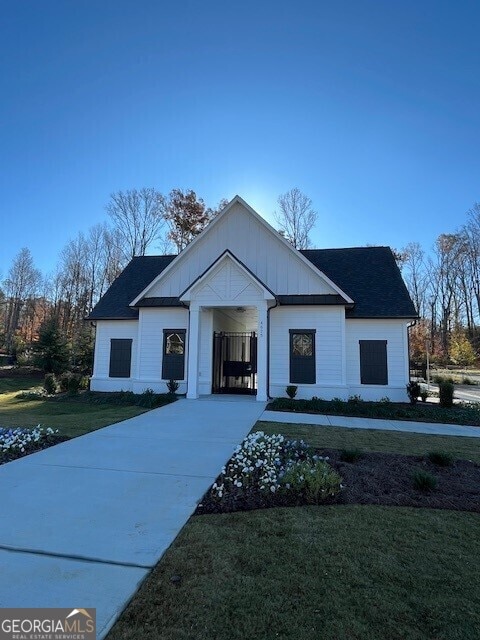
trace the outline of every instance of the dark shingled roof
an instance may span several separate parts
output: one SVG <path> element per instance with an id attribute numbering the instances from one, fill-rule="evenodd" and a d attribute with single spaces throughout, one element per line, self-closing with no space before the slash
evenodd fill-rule
<path id="1" fill-rule="evenodd" d="M 387 247 L 359 247 L 361 248 L 301 250 L 303 255 L 354 300 L 353 308 L 346 308 L 346 316 L 354 318 L 415 318 L 417 315 L 391 250 Z M 134 258 L 111 286 L 89 315 L 89 320 L 106 319 L 134 319 L 138 317 L 138 309 L 129 307 L 133 299 L 159 274 L 164 270 L 176 256 L 147 256 Z M 136 306 L 149 307 L 179 306 L 179 298 L 145 298 Z M 293 304 L 295 296 L 278 296 L 280 304 Z M 332 303 L 333 299 L 322 296 L 317 303 L 324 304 Z M 301 303 L 312 303 L 311 295 Z"/>
<path id="2" fill-rule="evenodd" d="M 134 257 L 123 271 L 116 279 L 91 312 L 87 319 L 91 320 L 106 319 L 138 319 L 138 309 L 129 307 L 129 305 L 140 292 L 161 273 L 176 256 L 171 254 L 166 256 L 150 256 Z"/>
<path id="3" fill-rule="evenodd" d="M 389 247 L 360 247 L 355 248 L 308 250 L 301 250 L 302 254 L 355 301 L 354 308 L 346 311 L 346 317 L 359 318 L 389 318 L 393 317 L 414 318 L 418 316 L 410 297 L 393 254 Z"/>

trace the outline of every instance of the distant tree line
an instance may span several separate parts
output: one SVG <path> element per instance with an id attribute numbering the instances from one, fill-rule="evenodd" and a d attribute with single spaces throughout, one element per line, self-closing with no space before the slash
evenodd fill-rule
<path id="1" fill-rule="evenodd" d="M 69 368 L 88 373 L 93 357 L 93 327 L 84 319 L 132 257 L 150 252 L 175 254 L 183 250 L 228 203 L 224 198 L 214 207 L 210 207 L 192 190 L 173 189 L 166 197 L 153 187 L 114 192 L 106 205 L 107 219 L 84 232 L 80 232 L 61 250 L 54 273 L 44 275 L 36 268 L 29 248 L 22 248 L 15 257 L 0 286 L 0 352 L 19 362 L 39 358 L 52 342 L 58 344 L 57 368 Z M 477 360 L 480 349 L 480 204 L 476 204 L 467 213 L 465 221 L 456 232 L 441 234 L 434 243 L 433 251 L 428 253 L 415 241 L 394 253 L 420 317 L 410 331 L 411 356 L 414 360 L 425 362 L 427 347 L 433 359 L 444 364 L 451 363 L 468 366 Z M 296 248 L 303 249 L 311 246 L 310 234 L 318 218 L 310 199 L 295 187 L 278 197 L 278 210 L 273 214 L 280 233 Z"/>
<path id="2" fill-rule="evenodd" d="M 16 255 L 0 286 L 0 350 L 13 362 L 40 362 L 46 371 L 70 368 L 88 372 L 93 356 L 93 329 L 85 318 L 132 257 L 144 255 L 157 247 L 157 253 L 179 253 L 228 202 L 223 200 L 214 208 L 209 208 L 193 190 L 173 189 L 167 197 L 152 187 L 115 192 L 111 195 L 106 207 L 107 219 L 84 232 L 80 232 L 61 250 L 54 273 L 43 274 L 36 268 L 30 251 L 26 246 Z"/>

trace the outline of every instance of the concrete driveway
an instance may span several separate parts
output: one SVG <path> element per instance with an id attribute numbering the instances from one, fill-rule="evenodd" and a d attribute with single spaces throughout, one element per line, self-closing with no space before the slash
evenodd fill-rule
<path id="1" fill-rule="evenodd" d="M 96 607 L 98 638 L 104 637 L 139 585 L 174 539 L 239 442 L 246 436 L 265 408 L 263 403 L 252 401 L 230 402 L 225 398 L 196 401 L 183 400 L 75 439 L 0 467 L 1 510 L 0 529 L 0 607 Z"/>

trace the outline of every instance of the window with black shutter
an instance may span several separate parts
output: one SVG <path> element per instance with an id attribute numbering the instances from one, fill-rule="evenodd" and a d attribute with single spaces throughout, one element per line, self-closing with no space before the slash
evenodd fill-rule
<path id="1" fill-rule="evenodd" d="M 369 384 L 388 385 L 387 353 L 387 340 L 359 340 L 360 356 L 360 372 L 361 384 Z"/>
<path id="2" fill-rule="evenodd" d="M 162 379 L 167 380 L 184 380 L 185 344 L 186 330 L 164 330 L 163 349 L 162 374 Z"/>
<path id="3" fill-rule="evenodd" d="M 290 383 L 316 384 L 315 340 L 315 330 L 290 330 Z"/>
<path id="4" fill-rule="evenodd" d="M 110 354 L 109 377 L 114 378 L 129 378 L 131 374 L 131 361 L 132 339 L 111 339 Z"/>

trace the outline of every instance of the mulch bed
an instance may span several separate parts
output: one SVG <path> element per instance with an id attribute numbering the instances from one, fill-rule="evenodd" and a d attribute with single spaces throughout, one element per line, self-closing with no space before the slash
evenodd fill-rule
<path id="1" fill-rule="evenodd" d="M 0 465 L 4 464 L 42 450 L 69 440 L 70 438 L 66 436 L 55 435 L 47 436 L 37 443 L 29 445 L 23 453 L 17 451 L 13 452 L 4 452 L 0 453 Z"/>
<path id="2" fill-rule="evenodd" d="M 341 451 L 332 449 L 316 450 L 321 456 L 329 456 L 329 462 L 343 478 L 344 487 L 339 496 L 322 504 L 369 504 L 391 506 L 403 506 L 468 511 L 480 513 L 480 465 L 466 460 L 456 460 L 450 467 L 441 467 L 430 462 L 426 457 L 384 453 L 364 453 L 361 458 L 351 464 L 340 460 Z M 208 513 L 223 513 L 281 506 L 298 506 L 305 503 L 300 496 L 284 491 L 268 495 L 263 492 L 255 491 L 246 492 L 236 488 L 234 493 L 226 496 L 220 501 L 211 497 L 207 491 L 196 511 L 197 515 Z M 436 488 L 427 492 L 416 490 L 413 486 L 412 474 L 419 470 L 427 471 L 437 478 Z"/>

